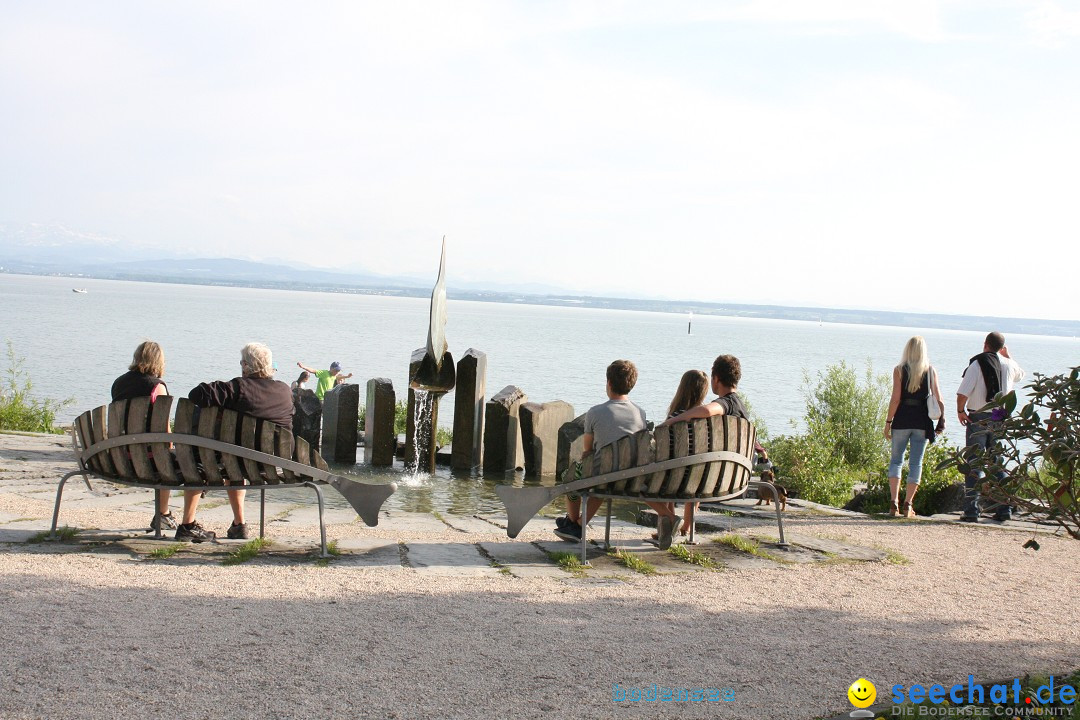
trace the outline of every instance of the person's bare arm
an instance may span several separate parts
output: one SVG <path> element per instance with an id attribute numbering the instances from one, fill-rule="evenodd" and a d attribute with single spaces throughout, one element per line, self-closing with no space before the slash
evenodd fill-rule
<path id="1" fill-rule="evenodd" d="M 583 436 L 583 455 L 593 452 L 594 435 L 593 433 L 585 433 Z"/>
<path id="2" fill-rule="evenodd" d="M 959 422 L 963 426 L 967 426 L 970 421 L 969 417 L 966 413 L 966 411 L 968 396 L 958 393 L 957 396 L 957 413 Z"/>
<path id="3" fill-rule="evenodd" d="M 698 406 L 687 410 L 672 418 L 669 418 L 658 426 L 668 426 L 677 422 L 682 422 L 725 414 L 723 406 L 715 402 L 704 405 Z"/>
<path id="4" fill-rule="evenodd" d="M 298 361 L 296 366 L 309 373 L 314 374 L 318 371 L 312 368 L 311 368 L 304 365 Z"/>

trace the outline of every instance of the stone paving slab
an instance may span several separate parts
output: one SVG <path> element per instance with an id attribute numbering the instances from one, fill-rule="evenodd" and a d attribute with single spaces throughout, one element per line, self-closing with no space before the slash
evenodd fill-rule
<path id="1" fill-rule="evenodd" d="M 385 518 L 380 517 L 380 523 L 384 522 L 395 531 L 404 535 L 416 532 L 444 532 L 447 525 L 429 513 L 419 513 L 395 511 L 390 511 Z"/>
<path id="2" fill-rule="evenodd" d="M 44 519 L 22 520 L 16 522 L 10 522 L 0 527 L 0 543 L 24 543 L 31 538 L 43 531 L 48 531 L 51 527 L 51 519 Z"/>
<path id="3" fill-rule="evenodd" d="M 561 579 L 567 577 L 567 573 L 549 559 L 548 555 L 531 543 L 523 542 L 486 542 L 480 543 L 480 547 L 497 562 L 508 568 L 512 575 L 516 577 L 552 577 Z"/>
<path id="4" fill-rule="evenodd" d="M 436 543 L 417 541 L 406 543 L 407 551 L 407 561 L 418 573 L 441 576 L 487 576 L 496 577 L 500 575 L 498 568 L 493 567 L 489 559 L 481 554 L 475 545 L 468 543 Z"/>
<path id="5" fill-rule="evenodd" d="M 888 560 L 889 554 L 883 550 L 850 544 L 839 540 L 822 538 L 798 533 L 786 532 L 785 536 L 789 543 L 835 558 L 856 561 L 883 561 Z"/>
<path id="6" fill-rule="evenodd" d="M 319 515 L 317 506 L 308 506 L 300 508 L 292 507 L 285 516 L 274 521 L 283 523 L 305 525 L 317 527 Z M 325 524 L 345 524 L 355 522 L 359 519 L 357 514 L 352 508 L 325 508 L 324 513 Z M 253 516 L 257 524 L 258 505 L 255 509 L 255 515 L 247 514 L 248 523 Z M 271 517 L 269 503 L 267 509 L 267 516 Z"/>
<path id="7" fill-rule="evenodd" d="M 586 558 L 591 566 L 583 570 L 590 577 L 616 577 L 622 578 L 638 574 L 621 565 L 608 556 L 605 550 L 590 542 L 587 548 Z M 580 560 L 580 543 L 557 541 L 539 541 L 534 544 L 546 553 L 571 553 Z"/>
<path id="8" fill-rule="evenodd" d="M 467 516 L 443 514 L 442 519 L 445 524 L 456 530 L 467 533 L 488 534 L 505 534 L 505 529 L 473 516 Z"/>
<path id="9" fill-rule="evenodd" d="M 0 512 L 0 525 L 22 519 L 21 516 L 12 513 Z"/>
<path id="10" fill-rule="evenodd" d="M 342 554 L 332 561 L 333 565 L 338 566 L 377 568 L 389 570 L 398 570 L 403 569 L 401 563 L 401 550 L 398 541 L 382 538 L 351 538 L 338 540 L 335 546 Z"/>

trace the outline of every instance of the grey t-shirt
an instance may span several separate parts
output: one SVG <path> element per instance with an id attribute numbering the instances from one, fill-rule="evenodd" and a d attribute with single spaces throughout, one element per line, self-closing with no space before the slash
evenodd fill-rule
<path id="1" fill-rule="evenodd" d="M 640 407 L 628 400 L 620 401 L 610 400 L 602 404 L 593 407 L 586 413 L 584 425 L 585 433 L 593 435 L 593 449 L 597 450 L 616 441 L 622 437 L 646 429 L 646 414 Z"/>

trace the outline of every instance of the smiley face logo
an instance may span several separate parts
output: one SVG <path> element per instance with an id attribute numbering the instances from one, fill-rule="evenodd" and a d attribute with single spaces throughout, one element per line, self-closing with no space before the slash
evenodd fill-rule
<path id="1" fill-rule="evenodd" d="M 876 698 L 876 688 L 872 683 L 864 678 L 861 678 L 852 683 L 848 690 L 848 697 L 853 706 L 857 708 L 866 708 L 873 704 Z"/>

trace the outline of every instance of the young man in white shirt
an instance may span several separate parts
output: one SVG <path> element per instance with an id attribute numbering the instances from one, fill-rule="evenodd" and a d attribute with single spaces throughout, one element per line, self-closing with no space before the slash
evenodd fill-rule
<path id="1" fill-rule="evenodd" d="M 1004 415 L 999 409 L 986 409 L 986 405 L 1000 395 L 1008 394 L 1025 375 L 1024 370 L 1011 358 L 1002 333 L 992 332 L 986 336 L 982 353 L 972 358 L 957 391 L 957 410 L 959 422 L 966 427 L 966 444 L 989 450 L 994 446 L 993 432 L 995 423 L 1003 419 Z M 979 488 L 984 475 L 981 471 L 968 469 L 965 479 L 966 488 L 965 505 L 961 522 L 979 522 L 978 504 L 980 495 Z M 1002 504 L 995 512 L 995 520 L 1003 521 L 1011 519 L 1011 507 Z M 1003 479 L 1005 473 L 999 473 L 999 479 Z"/>

